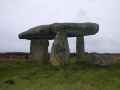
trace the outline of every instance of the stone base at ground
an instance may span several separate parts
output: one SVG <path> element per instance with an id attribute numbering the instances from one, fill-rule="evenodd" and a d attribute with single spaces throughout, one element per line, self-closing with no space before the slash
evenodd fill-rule
<path id="1" fill-rule="evenodd" d="M 89 58 L 89 63 L 92 64 L 98 65 L 101 66 L 108 66 L 114 64 L 114 60 L 112 56 L 110 55 L 101 55 L 97 54 L 93 54 L 89 56 L 92 58 Z"/>

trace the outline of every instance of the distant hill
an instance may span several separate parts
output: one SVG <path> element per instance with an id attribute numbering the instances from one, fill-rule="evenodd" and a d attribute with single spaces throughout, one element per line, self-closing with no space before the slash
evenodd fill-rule
<path id="1" fill-rule="evenodd" d="M 22 59 L 29 59 L 30 53 L 20 52 L 8 52 L 4 53 L 0 53 L 0 60 L 9 60 Z M 118 62 L 119 61 L 120 63 L 120 53 L 84 53 L 90 55 L 96 54 L 100 56 L 101 57 L 104 55 L 112 56 L 113 58 L 113 60 Z M 76 55 L 76 53 L 71 53 L 70 57 L 75 57 Z"/>

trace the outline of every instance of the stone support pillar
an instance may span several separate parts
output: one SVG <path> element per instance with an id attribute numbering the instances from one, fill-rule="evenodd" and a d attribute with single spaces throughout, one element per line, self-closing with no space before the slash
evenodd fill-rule
<path id="1" fill-rule="evenodd" d="M 44 39 L 32 39 L 31 42 L 30 50 L 31 56 L 31 60 L 33 61 L 37 61 L 39 63 L 48 63 L 48 47 L 49 43 L 48 40 Z"/>
<path id="2" fill-rule="evenodd" d="M 84 36 L 80 37 L 77 37 L 76 44 L 76 49 L 77 59 L 79 60 L 83 55 L 85 51 L 84 46 Z"/>
<path id="3" fill-rule="evenodd" d="M 67 37 L 65 32 L 58 32 L 54 40 L 54 41 L 51 52 L 50 59 L 51 64 L 55 66 L 62 65 L 64 65 L 68 63 L 69 53 L 69 49 Z"/>

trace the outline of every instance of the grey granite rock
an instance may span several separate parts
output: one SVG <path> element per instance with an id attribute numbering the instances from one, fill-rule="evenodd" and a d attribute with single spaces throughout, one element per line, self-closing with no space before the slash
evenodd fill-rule
<path id="1" fill-rule="evenodd" d="M 31 41 L 30 52 L 31 56 L 30 54 L 31 58 L 29 59 L 32 60 L 32 61 L 42 63 L 40 64 L 48 63 L 48 44 L 49 46 L 48 40 L 39 39 L 35 40 L 37 39 L 32 39 Z"/>
<path id="2" fill-rule="evenodd" d="M 31 55 L 31 59 L 36 60 L 34 61 L 39 61 L 41 63 L 45 62 L 43 61 L 48 61 L 48 40 L 54 39 L 54 42 L 52 47 L 52 51 L 50 56 L 50 60 L 51 64 L 56 65 L 62 65 L 67 64 L 69 56 L 69 49 L 67 37 L 77 37 L 77 53 L 78 59 L 81 58 L 81 57 L 84 52 L 84 36 L 91 35 L 93 35 L 97 33 L 99 28 L 99 25 L 95 23 L 55 23 L 47 25 L 42 25 L 35 27 L 32 28 L 27 31 L 24 32 L 19 34 L 19 38 L 22 39 L 26 39 L 31 40 L 31 51 L 30 49 Z"/>
<path id="3" fill-rule="evenodd" d="M 66 32 L 68 38 L 69 37 L 76 37 L 88 35 L 93 35 L 97 33 L 99 28 L 98 24 L 94 23 L 54 23 L 52 24 L 46 25 L 42 25 L 35 27 L 32 28 L 27 31 L 24 32 L 19 34 L 19 38 L 22 39 L 30 39 L 28 40 L 35 39 L 47 39 L 51 40 L 49 39 L 54 39 L 54 36 L 55 38 L 57 32 L 62 32 L 60 31 L 65 32 Z"/>
<path id="4" fill-rule="evenodd" d="M 64 65 L 68 63 L 69 54 L 69 50 L 68 41 L 65 33 L 63 32 L 58 32 L 54 40 L 54 42 L 52 48 L 52 49 L 50 57 L 50 61 L 52 65 L 56 66 L 60 65 Z"/>
<path id="5" fill-rule="evenodd" d="M 92 64 L 93 64 L 101 66 L 108 66 L 112 64 L 113 64 L 113 60 L 112 56 L 108 55 L 104 55 L 96 54 L 92 54 L 91 56 L 92 58 L 88 61 Z"/>
<path id="6" fill-rule="evenodd" d="M 76 50 L 77 60 L 79 63 L 80 59 L 82 59 L 84 52 L 85 54 L 84 43 L 84 36 L 80 37 L 77 37 L 76 44 Z"/>

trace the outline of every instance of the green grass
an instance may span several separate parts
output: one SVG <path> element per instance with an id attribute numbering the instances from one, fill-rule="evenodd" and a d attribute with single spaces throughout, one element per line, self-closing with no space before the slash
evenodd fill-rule
<path id="1" fill-rule="evenodd" d="M 82 62 L 79 64 L 71 64 L 64 67 L 54 67 L 50 65 L 41 65 L 33 63 L 22 61 L 17 61 L 13 62 L 0 62 L 0 90 L 120 90 L 120 65 L 115 65 L 108 67 L 99 67 L 94 65 L 90 65 L 83 62 Z M 11 80 L 12 82 L 12 83 L 10 82 Z"/>

